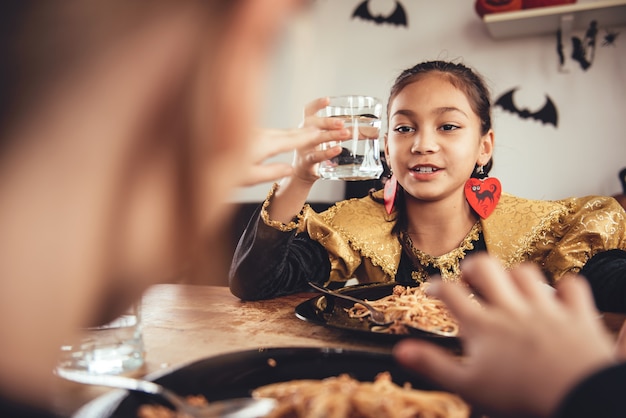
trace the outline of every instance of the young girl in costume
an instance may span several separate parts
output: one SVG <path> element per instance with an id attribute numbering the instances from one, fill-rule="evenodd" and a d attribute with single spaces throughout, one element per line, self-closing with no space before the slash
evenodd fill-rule
<path id="1" fill-rule="evenodd" d="M 527 261 L 537 262 L 552 284 L 568 272 L 581 272 L 591 282 L 598 307 L 602 310 L 626 310 L 626 214 L 614 199 L 595 196 L 549 201 L 528 200 L 502 192 L 498 179 L 487 177 L 491 167 L 494 144 L 489 93 L 482 78 L 468 67 L 457 63 L 435 61 L 421 63 L 400 73 L 392 87 L 387 107 L 388 129 L 383 140 L 386 159 L 392 174 L 384 188 L 363 198 L 341 201 L 323 213 L 315 213 L 304 201 L 317 178 L 316 164 L 340 153 L 339 147 L 323 151 L 311 148 L 298 150 L 295 157 L 293 174 L 274 185 L 268 197 L 249 224 L 240 241 L 231 266 L 230 287 L 233 294 L 247 300 L 273 297 L 308 289 L 308 280 L 329 286 L 355 278 L 361 283 L 394 281 L 411 286 L 439 274 L 444 280 L 457 281 L 460 274 L 460 261 L 470 253 L 485 251 L 499 259 L 506 268 Z M 306 106 L 304 125 L 329 130 L 343 128 L 335 119 L 315 117 L 315 113 L 326 105 L 327 99 L 319 99 Z"/>

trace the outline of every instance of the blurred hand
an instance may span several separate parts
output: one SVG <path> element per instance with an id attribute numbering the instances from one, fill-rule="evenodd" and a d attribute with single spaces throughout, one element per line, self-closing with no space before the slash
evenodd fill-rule
<path id="1" fill-rule="evenodd" d="M 287 130 L 273 129 L 259 129 L 256 134 L 256 138 L 251 143 L 251 164 L 242 186 L 247 186 L 270 181 L 293 175 L 308 181 L 314 181 L 318 178 L 317 173 L 317 163 L 333 157 L 341 152 L 341 147 L 335 147 L 322 151 L 319 145 L 326 142 L 346 139 L 350 136 L 350 132 L 343 128 L 343 121 L 332 118 L 322 118 L 315 116 L 316 112 L 326 106 L 328 102 L 327 98 L 314 100 L 305 107 L 305 118 L 300 128 Z M 294 161 L 292 165 L 280 162 L 267 163 L 268 159 L 285 152 L 295 151 Z"/>
<path id="2" fill-rule="evenodd" d="M 431 379 L 446 389 L 457 393 L 486 413 L 501 416 L 527 416 L 546 417 L 553 413 L 565 395 L 584 377 L 614 362 L 614 346 L 611 338 L 601 323 L 586 279 L 576 276 L 567 277 L 558 282 L 555 292 L 546 292 L 542 273 L 535 265 L 523 265 L 507 273 L 494 259 L 486 255 L 468 257 L 463 266 L 463 278 L 480 296 L 480 307 L 470 301 L 468 288 L 450 283 L 434 282 L 428 292 L 443 300 L 459 321 L 464 354 L 460 359 L 441 348 L 424 341 L 404 340 L 394 348 L 394 355 L 404 366 Z"/>
<path id="3" fill-rule="evenodd" d="M 316 147 L 320 142 L 324 142 L 323 134 L 320 130 L 312 128 L 283 130 L 275 129 L 260 129 L 256 131 L 255 138 L 250 142 L 252 157 L 251 164 L 247 166 L 248 173 L 245 177 L 244 182 L 241 186 L 249 186 L 260 183 L 276 180 L 286 176 L 290 176 L 293 172 L 293 167 L 288 163 L 277 162 L 267 163 L 268 159 L 282 153 L 292 151 L 297 148 L 306 147 Z"/>

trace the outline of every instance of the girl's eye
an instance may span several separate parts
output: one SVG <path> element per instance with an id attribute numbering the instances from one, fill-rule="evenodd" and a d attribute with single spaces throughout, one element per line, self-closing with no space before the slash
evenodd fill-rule
<path id="1" fill-rule="evenodd" d="M 409 126 L 399 126 L 395 128 L 394 131 L 400 133 L 407 133 L 414 132 L 415 130 L 415 129 Z"/>
<path id="2" fill-rule="evenodd" d="M 451 124 L 443 124 L 440 129 L 444 131 L 452 131 L 460 128 L 459 127 L 459 126 Z"/>

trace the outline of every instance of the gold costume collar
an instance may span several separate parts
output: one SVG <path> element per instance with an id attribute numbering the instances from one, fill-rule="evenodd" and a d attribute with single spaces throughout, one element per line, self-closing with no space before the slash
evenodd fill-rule
<path id="1" fill-rule="evenodd" d="M 418 282 L 423 282 L 427 280 L 429 276 L 425 268 L 429 266 L 432 266 L 440 270 L 443 281 L 458 281 L 460 274 L 460 261 L 465 258 L 466 252 L 474 249 L 474 242 L 478 241 L 482 230 L 480 220 L 473 226 L 458 247 L 443 255 L 435 257 L 425 253 L 415 247 L 409 233 L 405 231 L 401 232 L 400 236 L 401 242 L 406 252 L 412 261 L 415 269 L 418 270 L 412 272 L 412 278 Z"/>

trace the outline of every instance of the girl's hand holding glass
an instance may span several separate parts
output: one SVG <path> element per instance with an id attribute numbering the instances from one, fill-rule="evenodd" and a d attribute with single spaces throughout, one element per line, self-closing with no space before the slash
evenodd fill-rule
<path id="1" fill-rule="evenodd" d="M 349 135 L 348 131 L 344 129 L 341 121 L 328 118 L 319 118 L 314 116 L 318 103 L 327 99 L 318 99 L 308 105 L 305 114 L 305 119 L 300 128 L 294 129 L 259 129 L 256 133 L 250 149 L 250 164 L 244 164 L 249 173 L 244 177 L 242 186 L 249 186 L 282 178 L 293 175 L 307 179 L 311 178 L 308 174 L 318 162 L 333 157 L 341 151 L 339 146 L 325 151 L 319 151 L 319 145 L 329 141 L 335 141 Z M 267 160 L 280 154 L 295 150 L 294 165 L 280 162 L 268 162 Z M 314 115 L 307 116 L 310 108 Z"/>
<path id="2" fill-rule="evenodd" d="M 344 129 L 344 124 L 341 119 L 328 117 L 321 117 L 317 116 L 317 112 L 326 107 L 331 100 L 327 97 L 314 99 L 306 105 L 304 111 L 304 119 L 301 126 L 305 128 L 314 128 L 320 130 L 319 142 L 313 146 L 305 146 L 296 150 L 293 163 L 294 171 L 293 176 L 299 180 L 309 183 L 313 183 L 320 178 L 318 171 L 318 164 L 323 161 L 333 158 L 341 153 L 341 146 L 336 146 L 323 150 L 319 145 L 324 142 L 345 140 L 349 138 L 351 134 L 349 130 Z"/>

